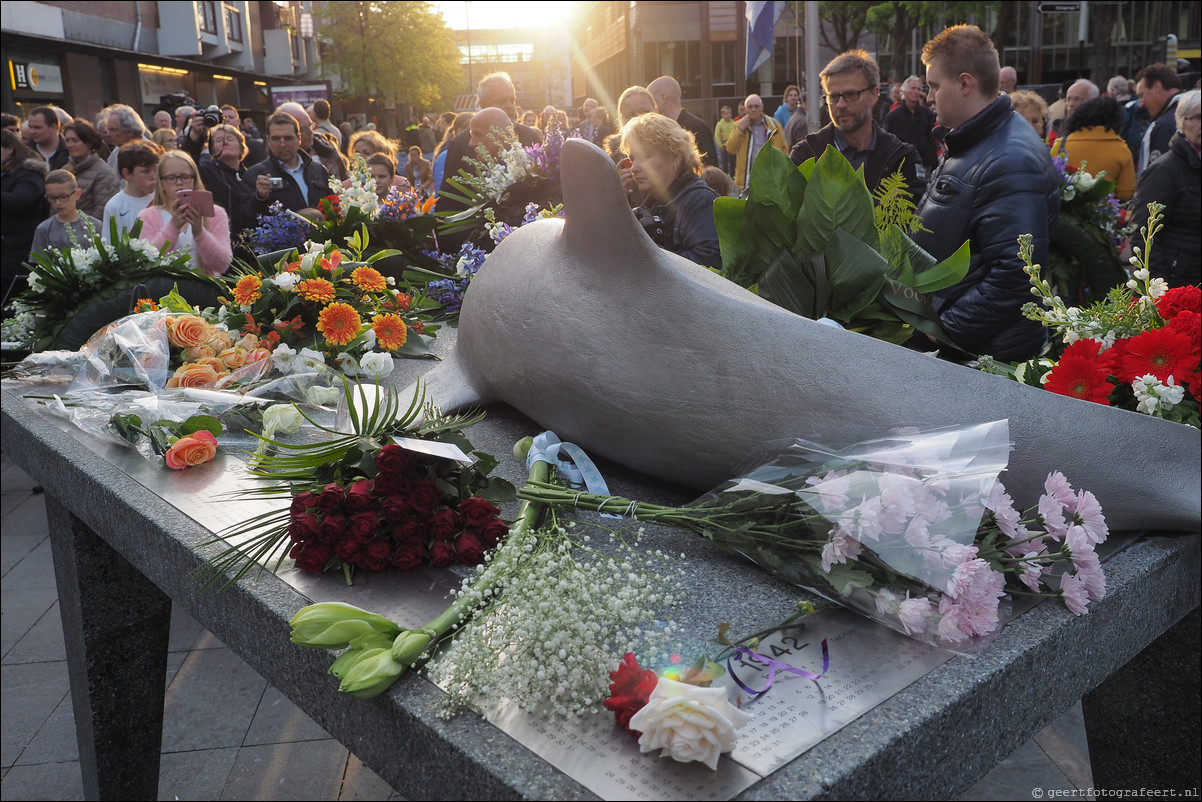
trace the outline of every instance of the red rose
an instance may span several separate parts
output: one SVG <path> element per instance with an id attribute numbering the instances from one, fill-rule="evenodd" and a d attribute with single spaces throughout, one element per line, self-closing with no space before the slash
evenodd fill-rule
<path id="1" fill-rule="evenodd" d="M 408 489 L 408 481 L 403 474 L 391 473 L 381 473 L 374 478 L 374 491 L 377 496 L 385 496 L 400 493 L 407 493 Z"/>
<path id="2" fill-rule="evenodd" d="M 334 555 L 333 549 L 327 544 L 312 541 L 302 544 L 297 544 L 289 551 L 289 556 L 296 561 L 297 567 L 309 573 L 322 573 Z"/>
<path id="3" fill-rule="evenodd" d="M 425 522 L 414 518 L 410 518 L 403 521 L 398 525 L 394 527 L 393 534 L 394 539 L 399 543 L 408 544 L 422 544 L 428 539 L 428 531 Z"/>
<path id="4" fill-rule="evenodd" d="M 632 716 L 646 704 L 659 679 L 655 672 L 639 666 L 633 653 L 627 653 L 616 671 L 610 672 L 610 698 L 602 702 L 606 708 L 614 712 L 617 723 L 633 734 L 640 734 L 629 728 L 629 722 Z"/>
<path id="5" fill-rule="evenodd" d="M 458 510 L 466 525 L 475 528 L 480 528 L 499 515 L 500 510 L 487 500 L 477 496 L 472 496 L 460 502 Z"/>
<path id="6" fill-rule="evenodd" d="M 420 514 L 427 514 L 435 510 L 442 499 L 442 493 L 438 487 L 433 481 L 425 480 L 420 480 L 412 483 L 409 490 L 409 499 L 414 511 Z"/>
<path id="7" fill-rule="evenodd" d="M 317 534 L 317 539 L 322 542 L 327 543 L 333 543 L 342 537 L 345 531 L 347 520 L 345 515 L 335 512 L 328 512 L 321 522 Z"/>
<path id="8" fill-rule="evenodd" d="M 396 474 L 403 473 L 408 467 L 410 463 L 410 452 L 397 444 L 390 444 L 381 448 L 375 455 L 375 463 L 381 473 L 392 473 Z"/>
<path id="9" fill-rule="evenodd" d="M 326 485 L 321 492 L 318 501 L 319 506 L 323 509 L 328 510 L 340 509 L 345 499 L 345 492 L 342 486 L 335 482 Z"/>
<path id="10" fill-rule="evenodd" d="M 453 563 L 456 557 L 453 545 L 450 542 L 442 540 L 436 540 L 429 546 L 428 551 L 429 557 L 431 564 L 437 567 L 445 567 Z"/>
<path id="11" fill-rule="evenodd" d="M 354 513 L 367 509 L 373 503 L 372 492 L 372 482 L 368 479 L 361 479 L 354 482 L 347 488 L 345 496 L 345 504 L 347 511 Z"/>
<path id="12" fill-rule="evenodd" d="M 349 531 L 352 536 L 361 541 L 365 542 L 374 539 L 379 525 L 378 514 L 374 511 L 363 511 L 349 517 Z"/>
<path id="13" fill-rule="evenodd" d="M 378 540 L 368 543 L 361 551 L 361 564 L 368 570 L 377 572 L 382 571 L 389 565 L 391 553 L 389 545 L 385 541 Z"/>
<path id="14" fill-rule="evenodd" d="M 427 523 L 429 535 L 436 540 L 453 540 L 456 534 L 461 531 L 462 526 L 456 513 L 452 510 L 444 508 L 438 510 L 431 515 Z"/>
<path id="15" fill-rule="evenodd" d="M 363 546 L 361 542 L 352 537 L 344 537 L 335 543 L 335 551 L 338 556 L 344 560 L 353 564 L 357 564 L 358 557 Z"/>
<path id="16" fill-rule="evenodd" d="M 455 549 L 460 563 L 467 565 L 479 565 L 483 560 L 486 547 L 481 539 L 475 532 L 465 531 L 456 538 L 454 542 Z"/>
<path id="17" fill-rule="evenodd" d="M 298 543 L 307 541 L 316 537 L 320 524 L 318 517 L 308 512 L 293 512 L 290 517 L 289 536 L 292 541 Z"/>
<path id="18" fill-rule="evenodd" d="M 383 498 L 381 502 L 382 511 L 385 518 L 392 521 L 399 521 L 404 519 L 410 514 L 410 504 L 407 495 L 393 494 Z"/>
<path id="19" fill-rule="evenodd" d="M 509 529 L 508 524 L 500 518 L 495 518 L 482 527 L 479 531 L 480 536 L 486 547 L 490 548 L 494 547 L 503 539 L 507 536 Z"/>
<path id="20" fill-rule="evenodd" d="M 317 497 L 311 491 L 305 491 L 293 497 L 290 509 L 292 513 L 303 512 L 307 511 L 317 505 Z"/>
<path id="21" fill-rule="evenodd" d="M 393 566 L 401 570 L 410 570 L 422 564 L 425 554 L 425 547 L 419 543 L 405 543 L 397 546 L 393 551 L 390 560 Z"/>

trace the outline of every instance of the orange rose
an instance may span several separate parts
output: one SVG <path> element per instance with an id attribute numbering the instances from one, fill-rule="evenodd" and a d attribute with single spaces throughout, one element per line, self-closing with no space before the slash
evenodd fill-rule
<path id="1" fill-rule="evenodd" d="M 215 456 L 217 451 L 217 441 L 213 434 L 206 430 L 201 430 L 193 434 L 181 438 L 171 445 L 165 456 L 165 460 L 168 467 L 179 470 L 189 467 L 199 465 L 212 460 Z"/>
<path id="2" fill-rule="evenodd" d="M 228 369 L 235 369 L 241 367 L 246 363 L 246 349 L 236 347 L 232 347 L 224 350 L 217 354 L 217 358 L 221 360 Z"/>
<path id="3" fill-rule="evenodd" d="M 216 356 L 216 352 L 208 343 L 185 349 L 182 356 L 184 361 L 193 362 L 206 358 Z"/>
<path id="4" fill-rule="evenodd" d="M 221 374 L 207 361 L 201 362 L 188 363 L 179 367 L 167 383 L 166 388 L 175 388 L 180 387 L 189 388 L 206 387 L 211 386 L 219 379 Z"/>
<path id="5" fill-rule="evenodd" d="M 215 352 L 219 352 L 233 346 L 233 339 L 229 332 L 217 329 L 214 329 L 206 342 Z"/>
<path id="6" fill-rule="evenodd" d="M 248 351 L 260 346 L 260 340 L 257 334 L 246 334 L 234 343 L 234 347 L 239 347 Z"/>
<path id="7" fill-rule="evenodd" d="M 202 344 L 212 337 L 212 328 L 207 322 L 198 316 L 185 314 L 172 317 L 168 330 L 168 338 L 171 345 L 176 347 L 189 348 Z"/>
<path id="8" fill-rule="evenodd" d="M 271 355 L 271 351 L 269 349 L 260 347 L 261 348 L 255 348 L 247 352 L 245 359 L 246 364 L 252 364 L 266 359 L 270 359 Z"/>

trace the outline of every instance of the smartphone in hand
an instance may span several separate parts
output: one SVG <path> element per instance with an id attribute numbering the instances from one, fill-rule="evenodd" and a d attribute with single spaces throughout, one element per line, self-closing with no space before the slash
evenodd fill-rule
<path id="1" fill-rule="evenodd" d="M 191 206 L 197 209 L 203 217 L 213 217 L 215 213 L 212 193 L 206 190 L 179 190 L 176 195 L 177 199 L 183 204 Z"/>

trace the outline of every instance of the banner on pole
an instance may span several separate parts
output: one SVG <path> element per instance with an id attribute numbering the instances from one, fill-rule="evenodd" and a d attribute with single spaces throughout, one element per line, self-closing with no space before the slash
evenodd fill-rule
<path id="1" fill-rule="evenodd" d="M 754 0 L 746 3 L 747 31 L 747 52 L 746 75 L 750 76 L 771 58 L 773 48 L 775 27 L 784 10 L 785 3 L 771 0 Z"/>

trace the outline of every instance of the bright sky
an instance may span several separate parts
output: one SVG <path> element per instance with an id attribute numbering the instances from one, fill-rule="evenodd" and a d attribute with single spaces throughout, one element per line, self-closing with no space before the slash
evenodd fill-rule
<path id="1" fill-rule="evenodd" d="M 440 10 L 449 27 L 453 30 L 471 29 L 476 30 L 519 27 L 528 28 L 539 28 L 562 22 L 567 18 L 571 3 L 557 0 L 538 2 L 495 2 L 487 0 L 476 0 L 472 2 L 433 2 Z"/>

